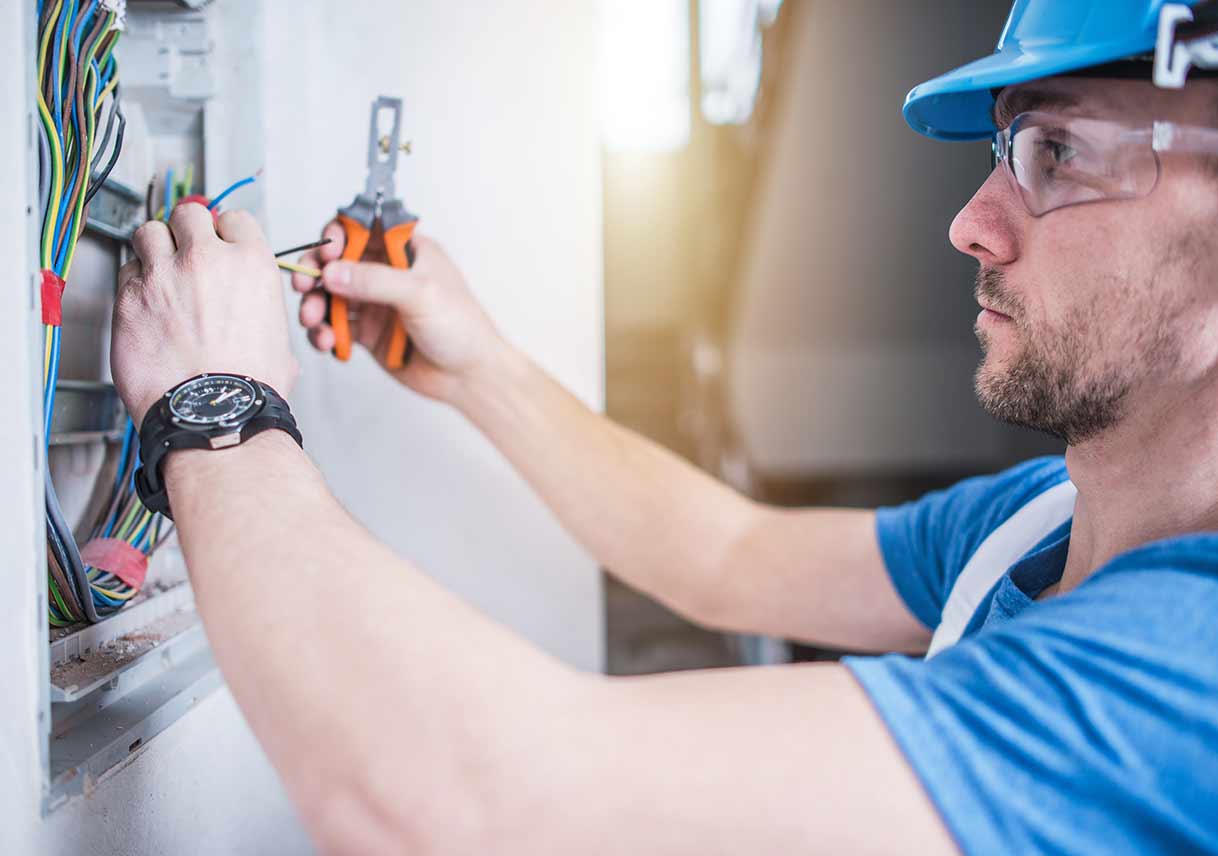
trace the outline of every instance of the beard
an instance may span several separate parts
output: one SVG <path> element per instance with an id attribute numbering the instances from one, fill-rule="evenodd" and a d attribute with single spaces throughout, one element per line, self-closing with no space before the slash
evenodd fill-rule
<path id="1" fill-rule="evenodd" d="M 1101 344 L 1096 314 L 1081 310 L 1067 318 L 1062 328 L 1039 327 L 1034 331 L 1029 324 L 1023 301 L 1007 288 L 1000 270 L 983 268 L 977 273 L 976 292 L 980 301 L 1011 318 L 1009 335 L 1018 338 L 1023 347 L 1001 365 L 992 365 L 990 333 L 980 328 L 976 331 L 986 356 L 976 373 L 975 384 L 980 403 L 987 412 L 1001 421 L 1043 432 L 1074 446 L 1097 436 L 1119 423 L 1136 379 L 1130 375 L 1134 364 L 1150 355 L 1127 350 L 1125 360 L 1098 370 L 1091 367 Z M 1156 339 L 1161 340 L 1162 330 L 1160 326 Z"/>

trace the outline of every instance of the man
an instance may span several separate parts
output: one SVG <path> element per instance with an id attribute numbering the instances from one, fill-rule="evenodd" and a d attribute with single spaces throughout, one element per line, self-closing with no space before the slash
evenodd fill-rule
<path id="1" fill-rule="evenodd" d="M 202 614 L 224 675 L 322 849 L 342 853 L 1215 852 L 1218 841 L 1218 538 L 1218 427 L 1218 170 L 1218 84 L 1196 79 L 1179 91 L 1152 85 L 1145 54 L 1153 49 L 1163 0 L 1017 0 L 998 53 L 913 90 L 905 114 L 920 131 L 947 138 L 994 137 L 999 165 L 950 227 L 953 245 L 978 260 L 979 335 L 985 347 L 977 391 L 994 415 L 1065 437 L 1066 459 L 1041 459 L 889 510 L 781 510 L 759 506 L 584 408 L 499 336 L 440 247 L 420 238 L 412 271 L 337 261 L 338 242 L 318 251 L 326 288 L 359 306 L 361 343 L 379 355 L 395 316 L 409 329 L 416 353 L 394 376 L 411 390 L 457 408 L 487 434 L 598 560 L 626 580 L 707 625 L 886 652 L 935 653 L 926 661 L 895 655 L 827 664 L 616 679 L 574 673 L 486 619 L 380 545 L 345 514 L 288 432 L 265 429 L 230 450 L 171 450 L 160 463 Z M 146 439 L 183 381 L 202 372 L 236 372 L 287 393 L 296 377 L 273 260 L 252 217 L 186 205 L 136 234 L 137 261 L 122 269 L 112 351 L 115 379 Z M 320 352 L 332 346 L 321 297 L 302 279 L 301 320 Z"/>

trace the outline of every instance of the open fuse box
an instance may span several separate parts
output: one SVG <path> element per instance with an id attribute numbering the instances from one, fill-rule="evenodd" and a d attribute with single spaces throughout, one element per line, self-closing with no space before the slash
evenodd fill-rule
<path id="1" fill-rule="evenodd" d="M 118 267 L 130 258 L 129 235 L 148 218 L 160 216 L 183 196 L 218 194 L 223 186 L 261 166 L 255 51 L 232 14 L 221 15 L 206 1 L 26 0 L 30 55 L 37 58 L 28 95 L 30 213 L 41 239 L 30 261 L 31 276 L 41 280 L 44 429 L 43 446 L 48 473 L 46 595 L 39 609 L 47 616 L 44 804 L 48 810 L 89 789 L 220 683 L 198 617 L 171 521 L 147 511 L 134 494 L 131 477 L 138 459 L 138 439 L 111 382 L 109 366 L 110 326 Z M 242 186 L 238 205 L 257 211 L 261 203 L 259 186 Z"/>

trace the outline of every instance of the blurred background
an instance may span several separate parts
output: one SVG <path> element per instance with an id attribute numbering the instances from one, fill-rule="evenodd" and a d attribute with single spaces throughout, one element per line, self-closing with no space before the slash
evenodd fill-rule
<path id="1" fill-rule="evenodd" d="M 601 4 L 604 166 L 604 280 L 607 413 L 754 497 L 781 505 L 873 506 L 901 502 L 961 478 L 1061 448 L 1048 438 L 998 424 L 979 409 L 971 381 L 980 353 L 974 334 L 973 262 L 949 246 L 948 225 L 989 172 L 988 143 L 948 144 L 926 140 L 908 129 L 899 112 L 906 92 L 918 83 L 992 50 L 1010 7 L 1007 0 L 609 0 Z M 694 627 L 611 579 L 606 581 L 607 666 L 616 674 L 838 655 L 777 640 L 728 637 Z"/>

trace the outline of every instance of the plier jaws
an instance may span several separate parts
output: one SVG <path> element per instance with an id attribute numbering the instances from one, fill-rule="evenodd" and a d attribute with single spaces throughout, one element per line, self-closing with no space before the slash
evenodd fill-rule
<path id="1" fill-rule="evenodd" d="M 372 103 L 368 156 L 368 177 L 364 191 L 356 196 L 351 204 L 337 211 L 337 220 L 346 234 L 342 260 L 360 261 L 370 245 L 378 251 L 382 246 L 390 266 L 407 270 L 413 262 L 412 237 L 418 218 L 409 212 L 395 194 L 394 181 L 400 142 L 402 100 L 381 95 Z M 352 349 L 351 321 L 345 299 L 327 294 L 327 319 L 335 334 L 334 356 L 341 361 L 349 360 Z M 409 357 L 410 344 L 400 319 L 395 318 L 384 358 L 386 367 L 392 371 L 401 368 Z M 392 117 L 387 133 L 381 134 L 382 120 L 386 114 Z"/>

